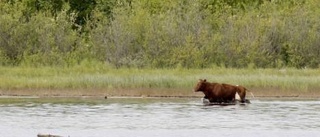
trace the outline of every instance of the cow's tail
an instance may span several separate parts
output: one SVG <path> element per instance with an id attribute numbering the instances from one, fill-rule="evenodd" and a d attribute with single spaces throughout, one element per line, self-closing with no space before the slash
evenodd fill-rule
<path id="1" fill-rule="evenodd" d="M 247 89 L 246 88 L 246 92 L 250 92 L 251 95 L 253 99 L 255 98 L 254 94 L 250 91 Z"/>
<path id="2" fill-rule="evenodd" d="M 250 92 L 251 95 L 254 100 L 255 97 L 252 92 L 247 89 L 248 88 L 243 87 L 245 91 L 246 92 Z M 236 99 L 237 97 L 240 98 L 238 92 L 236 95 Z M 235 85 L 238 86 L 240 85 Z"/>
<path id="3" fill-rule="evenodd" d="M 255 98 L 252 92 L 250 91 L 246 88 L 244 88 L 246 93 L 250 92 L 250 93 L 252 97 L 253 100 Z M 252 102 L 250 100 L 246 99 L 242 101 L 242 103 L 246 103 L 250 104 Z"/>

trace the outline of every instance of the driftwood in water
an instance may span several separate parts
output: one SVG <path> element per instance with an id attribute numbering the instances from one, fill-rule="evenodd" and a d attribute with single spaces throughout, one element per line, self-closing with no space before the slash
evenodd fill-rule
<path id="1" fill-rule="evenodd" d="M 58 135 L 44 134 L 38 134 L 37 137 L 63 137 Z"/>

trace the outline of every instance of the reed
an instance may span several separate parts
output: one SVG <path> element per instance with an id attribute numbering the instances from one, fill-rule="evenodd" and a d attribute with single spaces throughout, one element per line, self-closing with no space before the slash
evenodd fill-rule
<path id="1" fill-rule="evenodd" d="M 181 89 L 174 92 L 186 93 L 190 91 L 199 79 L 206 79 L 209 81 L 214 82 L 227 83 L 237 85 L 242 85 L 250 89 L 257 89 L 272 90 L 276 89 L 279 91 L 306 92 L 316 92 L 320 87 L 320 69 L 265 69 L 239 69 L 221 68 L 199 69 L 148 69 L 126 68 L 117 69 L 98 64 L 96 67 L 91 67 L 79 66 L 66 68 L 62 67 L 42 67 L 38 68 L 28 67 L 0 67 L 0 90 L 4 91 L 25 90 L 72 90 L 70 91 L 83 90 L 89 92 L 96 89 L 103 89 L 108 91 L 126 89 L 148 89 L 152 90 L 159 89 Z M 163 92 L 160 90 L 156 91 L 159 92 Z"/>

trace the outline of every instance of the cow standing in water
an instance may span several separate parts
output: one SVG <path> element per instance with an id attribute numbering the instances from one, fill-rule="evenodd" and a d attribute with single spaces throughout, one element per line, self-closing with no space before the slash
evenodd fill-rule
<path id="1" fill-rule="evenodd" d="M 201 78 L 194 89 L 194 92 L 202 92 L 205 94 L 204 98 L 209 100 L 210 102 L 215 103 L 222 103 L 222 102 L 226 103 L 233 102 L 235 101 L 235 97 L 237 93 L 240 97 L 240 100 L 242 103 L 249 102 L 249 101 L 245 99 L 246 93 L 246 88 L 242 86 L 235 86 L 227 84 L 211 83 L 206 81 L 206 79 L 202 80 Z"/>

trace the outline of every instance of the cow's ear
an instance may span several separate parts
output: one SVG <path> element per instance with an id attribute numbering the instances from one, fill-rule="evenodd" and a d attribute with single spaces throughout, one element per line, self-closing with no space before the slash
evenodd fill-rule
<path id="1" fill-rule="evenodd" d="M 202 80 L 205 82 L 206 82 L 206 79 Z"/>

